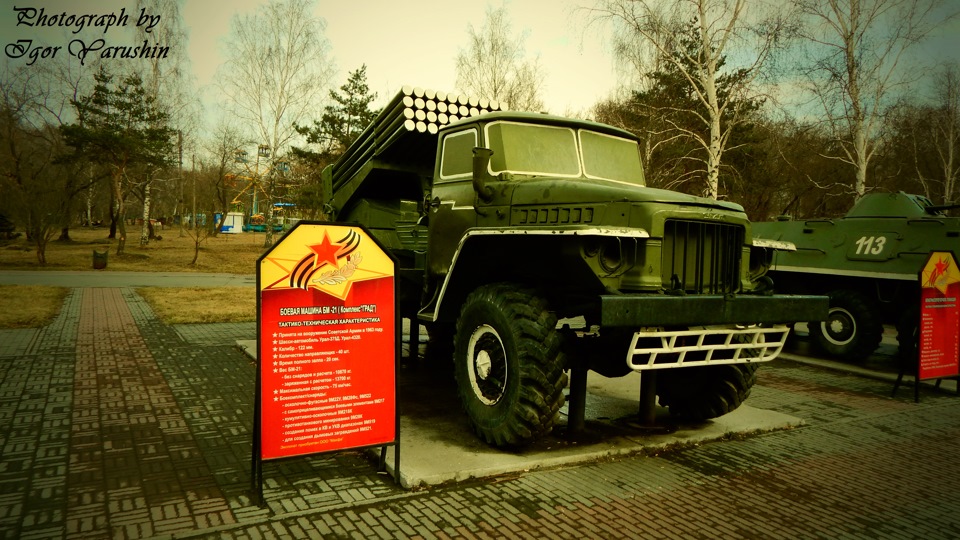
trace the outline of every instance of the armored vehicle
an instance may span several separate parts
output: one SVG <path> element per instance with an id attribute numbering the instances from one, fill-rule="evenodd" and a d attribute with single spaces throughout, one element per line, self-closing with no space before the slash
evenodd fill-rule
<path id="1" fill-rule="evenodd" d="M 847 361 L 861 361 L 875 351 L 881 340 L 884 324 L 897 326 L 901 351 L 911 352 L 916 346 L 916 323 L 920 300 L 919 273 L 931 251 L 951 251 L 960 255 L 960 219 L 945 216 L 946 207 L 937 207 L 924 196 L 901 193 L 874 193 L 863 196 L 844 217 L 833 219 L 784 220 L 754 223 L 754 232 L 758 237 L 791 242 L 797 247 L 795 251 L 775 253 L 770 275 L 775 281 L 777 291 L 799 294 L 827 294 L 830 298 L 829 315 L 825 320 L 808 324 L 811 342 L 821 353 Z"/>
<path id="2" fill-rule="evenodd" d="M 573 404 L 574 396 L 585 393 L 587 368 L 608 376 L 623 376 L 633 371 L 658 370 L 656 394 L 671 413 L 695 419 L 713 418 L 739 407 L 755 382 L 757 363 L 774 359 L 784 344 L 790 322 L 826 315 L 826 297 L 774 296 L 765 275 L 775 247 L 787 244 L 754 240 L 746 215 L 739 205 L 645 187 L 637 139 L 628 132 L 607 125 L 549 115 L 502 111 L 495 101 L 404 88 L 337 162 L 323 171 L 328 213 L 334 220 L 364 224 L 399 260 L 401 314 L 425 325 L 430 336 L 429 356 L 451 360 L 462 404 L 480 438 L 497 447 L 522 445 L 550 431 L 559 418 L 568 371 L 572 371 L 570 418 L 583 413 L 583 402 Z"/>

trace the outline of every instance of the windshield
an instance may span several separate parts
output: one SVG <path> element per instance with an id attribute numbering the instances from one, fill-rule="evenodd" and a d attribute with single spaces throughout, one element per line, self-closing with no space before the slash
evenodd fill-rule
<path id="1" fill-rule="evenodd" d="M 579 130 L 583 158 L 584 170 L 587 177 L 625 182 L 644 185 L 643 172 L 638 145 L 635 141 L 630 140 L 585 130 Z"/>
<path id="2" fill-rule="evenodd" d="M 490 165 L 490 174 L 497 175 L 504 172 L 520 175 L 566 177 L 587 177 L 643 185 L 643 174 L 638 146 L 635 141 L 587 130 L 577 130 L 567 127 L 509 122 L 495 122 L 487 125 L 485 130 L 487 144 L 493 152 Z"/>
<path id="3" fill-rule="evenodd" d="M 491 173 L 495 175 L 504 172 L 527 175 L 564 176 L 575 177 L 580 175 L 580 170 L 575 133 L 571 128 L 507 122 L 497 122 L 487 125 L 486 132 L 488 145 L 493 151 L 491 162 Z"/>

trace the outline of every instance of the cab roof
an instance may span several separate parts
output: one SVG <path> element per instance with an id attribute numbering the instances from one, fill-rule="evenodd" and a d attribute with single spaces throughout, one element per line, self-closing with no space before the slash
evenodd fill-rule
<path id="1" fill-rule="evenodd" d="M 455 130 L 471 124 L 485 124 L 497 121 L 509 121 L 553 126 L 568 127 L 575 129 L 585 129 L 640 142 L 635 135 L 625 130 L 605 124 L 590 121 L 540 113 L 512 111 L 496 111 L 468 117 L 443 126 L 439 129 L 440 133 L 450 130 Z"/>

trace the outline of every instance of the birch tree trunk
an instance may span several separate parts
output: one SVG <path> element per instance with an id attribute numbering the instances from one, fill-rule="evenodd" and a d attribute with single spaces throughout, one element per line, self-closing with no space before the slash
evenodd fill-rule
<path id="1" fill-rule="evenodd" d="M 255 142 L 268 146 L 273 163 L 278 162 L 297 133 L 295 127 L 318 109 L 333 72 L 328 56 L 329 44 L 324 36 L 325 22 L 312 15 L 312 3 L 307 0 L 281 0 L 262 5 L 254 14 L 233 16 L 227 42 L 227 57 L 216 77 L 227 99 L 226 105 Z M 271 181 L 266 197 L 268 201 L 268 213 L 272 213 L 272 204 L 279 194 L 275 192 L 276 183 Z M 271 245 L 273 241 L 272 217 L 267 220 L 266 242 Z M 274 172 L 268 169 L 265 174 L 271 176 Z"/>
<path id="2" fill-rule="evenodd" d="M 125 212 L 124 195 L 122 191 L 121 173 L 115 172 L 113 175 L 113 190 L 116 203 L 117 243 L 117 248 L 116 255 L 121 255 L 124 253 L 126 237 Z"/>
<path id="3" fill-rule="evenodd" d="M 857 200 L 869 190 L 869 164 L 880 142 L 880 128 L 883 114 L 896 98 L 895 91 L 905 89 L 913 70 L 905 69 L 901 62 L 906 51 L 916 46 L 940 24 L 936 10 L 945 3 L 939 0 L 792 0 L 807 18 L 803 36 L 817 55 L 804 73 L 811 92 L 821 104 L 840 150 L 832 157 L 853 166 L 855 179 L 851 191 Z"/>
<path id="4" fill-rule="evenodd" d="M 696 129 L 675 124 L 670 129 L 695 142 L 704 152 L 695 158 L 702 165 L 696 172 L 703 175 L 703 192 L 713 199 L 720 198 L 720 174 L 731 131 L 746 120 L 736 103 L 744 103 L 761 95 L 754 84 L 765 68 L 765 63 L 779 46 L 787 26 L 792 23 L 790 11 L 775 3 L 753 1 L 749 20 L 744 16 L 747 0 L 677 0 L 669 2 L 654 0 L 603 0 L 594 11 L 602 17 L 612 19 L 618 25 L 617 48 L 621 53 L 652 49 L 661 63 L 668 64 L 682 75 L 699 105 L 695 113 L 699 125 Z M 726 85 L 723 95 L 718 92 L 718 84 L 726 71 L 721 72 L 722 60 L 737 50 L 749 50 L 749 60 Z M 680 47 L 679 36 L 692 24 L 697 34 L 695 48 Z"/>
<path id="5" fill-rule="evenodd" d="M 148 179 L 144 187 L 143 209 L 142 216 L 142 221 L 139 244 L 142 247 L 148 245 L 150 238 L 150 218 L 151 198 L 152 180 Z"/>

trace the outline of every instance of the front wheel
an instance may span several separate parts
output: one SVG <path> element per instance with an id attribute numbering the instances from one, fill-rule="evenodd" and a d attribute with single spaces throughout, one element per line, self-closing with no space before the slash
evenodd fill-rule
<path id="1" fill-rule="evenodd" d="M 877 349 L 882 338 L 883 328 L 879 313 L 879 307 L 865 295 L 852 290 L 838 290 L 830 293 L 829 309 L 826 321 L 817 321 L 808 323 L 810 338 L 813 344 L 820 352 L 845 361 L 860 361 L 865 359 Z"/>
<path id="2" fill-rule="evenodd" d="M 522 445 L 550 432 L 559 417 L 559 411 L 564 401 L 563 390 L 568 380 L 563 370 L 564 363 L 560 335 L 556 330 L 557 319 L 544 300 L 529 290 L 510 284 L 493 284 L 477 288 L 465 301 L 456 329 L 454 358 L 456 379 L 461 400 L 477 434 L 490 445 L 509 447 Z"/>

